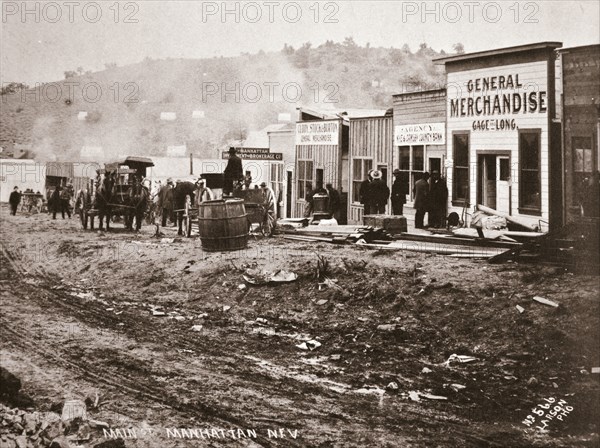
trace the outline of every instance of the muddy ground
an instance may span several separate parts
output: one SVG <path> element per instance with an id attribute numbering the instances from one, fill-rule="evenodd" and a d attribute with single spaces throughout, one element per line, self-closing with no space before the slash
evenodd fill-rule
<path id="1" fill-rule="evenodd" d="M 559 267 L 510 263 L 490 266 L 483 261 L 414 253 L 373 251 L 356 247 L 288 241 L 281 238 L 250 240 L 247 251 L 223 254 L 202 252 L 199 239 L 154 239 L 154 227 L 144 227 L 140 234 L 125 233 L 119 223 L 111 233 L 82 230 L 77 220 L 51 220 L 48 214 L 10 217 L 4 205 L 1 214 L 2 365 L 20 378 L 37 411 L 56 410 L 65 399 L 99 397 L 98 406 L 89 406 L 88 414 L 118 430 L 130 429 L 126 447 L 454 447 L 599 446 L 600 376 L 591 369 L 600 366 L 600 301 L 598 276 L 577 276 Z M 255 287 L 241 277 L 246 269 L 294 271 L 299 277 L 295 282 Z M 570 412 L 538 429 L 542 419 L 531 411 L 553 399 L 566 402 Z M 207 430 L 210 438 L 181 439 L 173 428 Z M 325 274 L 334 281 L 320 287 L 316 274 L 319 257 L 326 262 Z M 311 351 L 296 346 L 311 338 L 323 344 Z M 445 363 L 452 354 L 474 357 L 474 361 Z M 531 300 L 538 295 L 559 303 L 558 309 Z M 99 430 L 87 447 L 111 438 Z M 163 229 L 167 238 L 175 238 L 174 228 Z M 529 426 L 524 422 L 530 414 L 536 421 Z M 155 317 L 153 308 L 167 315 Z"/>

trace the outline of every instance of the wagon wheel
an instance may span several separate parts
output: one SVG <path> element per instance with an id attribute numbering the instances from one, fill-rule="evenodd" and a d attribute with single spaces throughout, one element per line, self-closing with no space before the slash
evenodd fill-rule
<path id="1" fill-rule="evenodd" d="M 190 199 L 187 195 L 186 199 L 183 222 L 185 228 L 184 232 L 186 237 L 191 237 L 192 225 L 191 208 Z"/>

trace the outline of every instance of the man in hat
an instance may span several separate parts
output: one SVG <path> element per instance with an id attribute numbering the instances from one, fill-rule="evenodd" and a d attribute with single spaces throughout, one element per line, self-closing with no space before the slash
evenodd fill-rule
<path id="1" fill-rule="evenodd" d="M 328 193 L 329 199 L 329 212 L 331 215 L 331 217 L 339 221 L 341 204 L 340 193 L 335 189 L 334 189 L 332 183 L 326 184 L 326 189 Z"/>
<path id="2" fill-rule="evenodd" d="M 402 178 L 402 172 L 398 169 L 393 170 L 394 181 L 392 187 L 391 193 L 392 211 L 393 215 L 403 215 L 403 206 L 406 202 L 406 195 L 408 192 L 406 188 L 406 184 Z"/>
<path id="3" fill-rule="evenodd" d="M 439 171 L 433 171 L 431 179 L 430 194 L 429 225 L 438 228 L 443 227 L 445 224 L 446 209 L 448 196 L 448 191 L 445 179 L 441 178 Z"/>
<path id="4" fill-rule="evenodd" d="M 414 208 L 416 209 L 415 220 L 415 228 L 420 229 L 424 227 L 424 217 L 429 208 L 429 185 L 428 181 L 429 177 L 429 172 L 424 172 L 421 179 L 416 182 L 413 190 L 414 198 Z"/>
<path id="5" fill-rule="evenodd" d="M 360 202 L 363 206 L 363 215 L 367 215 L 371 213 L 371 203 L 372 205 L 370 188 L 371 186 L 372 178 L 371 176 L 374 170 L 369 170 L 367 179 L 363 180 L 360 185 L 359 194 L 359 198 Z"/>
<path id="6" fill-rule="evenodd" d="M 202 178 L 199 178 L 196 183 L 197 190 L 196 191 L 196 207 L 203 202 L 208 201 L 213 199 L 213 194 L 211 190 L 206 185 L 206 180 Z"/>
<path id="7" fill-rule="evenodd" d="M 9 197 L 9 201 L 11 209 L 11 215 L 15 216 L 17 211 L 18 206 L 21 201 L 21 194 L 19 190 L 18 186 L 15 186 Z"/>
<path id="8" fill-rule="evenodd" d="M 372 181 L 369 188 L 371 199 L 371 214 L 384 214 L 390 194 L 390 191 L 382 178 L 382 172 L 378 170 L 375 170 L 371 173 Z"/>
<path id="9" fill-rule="evenodd" d="M 269 235 L 272 231 L 272 225 L 268 222 L 275 223 L 276 203 L 276 197 L 274 192 L 265 182 L 261 182 L 260 186 L 263 196 L 263 204 L 267 212 L 268 216 L 265 216 L 265 224 L 267 224 L 266 229 L 268 229 Z"/>
<path id="10" fill-rule="evenodd" d="M 229 158 L 228 163 L 224 171 L 224 177 L 223 194 L 226 196 L 231 196 L 233 192 L 233 187 L 235 183 L 243 179 L 243 173 L 242 160 L 236 155 L 236 151 L 234 147 L 230 147 L 228 153 L 229 151 Z"/>
<path id="11" fill-rule="evenodd" d="M 174 221 L 173 214 L 174 206 L 173 199 L 173 180 L 169 177 L 166 184 L 159 189 L 158 198 L 158 208 L 162 213 L 162 227 L 166 226 L 168 216 L 172 222 Z"/>

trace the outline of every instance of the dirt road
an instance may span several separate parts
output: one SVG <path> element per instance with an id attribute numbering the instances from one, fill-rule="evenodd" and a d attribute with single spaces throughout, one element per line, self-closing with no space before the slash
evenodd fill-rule
<path id="1" fill-rule="evenodd" d="M 45 411 L 67 398 L 99 397 L 101 405 L 87 411 L 96 419 L 108 422 L 114 435 L 129 428 L 126 447 L 295 447 L 598 446 L 600 380 L 590 369 L 600 365 L 600 307 L 598 277 L 575 276 L 559 268 L 510 264 L 493 266 L 483 262 L 411 253 L 386 253 L 323 244 L 318 246 L 279 239 L 253 240 L 246 251 L 226 254 L 202 253 L 198 239 L 154 239 L 151 226 L 134 235 L 117 230 L 110 233 L 82 231 L 76 220 L 51 220 L 48 215 L 10 217 L 5 206 L 1 216 L 2 365 L 18 376 L 39 410 Z M 245 283 L 242 275 L 247 269 L 286 270 L 299 274 L 295 282 L 261 286 Z M 541 419 L 531 412 L 546 399 L 564 400 L 572 409 L 562 420 L 550 420 L 544 430 L 535 429 Z M 328 263 L 328 276 L 336 281 L 320 287 L 315 275 L 318 254 Z M 310 351 L 296 347 L 306 340 L 316 340 L 323 345 Z M 557 309 L 533 301 L 535 295 L 560 303 Z M 452 354 L 473 357 L 472 362 L 446 362 Z M 95 443 L 111 438 L 99 431 Z M 533 425 L 523 423 L 529 414 L 536 419 Z M 164 229 L 165 237 L 174 238 L 173 229 Z"/>

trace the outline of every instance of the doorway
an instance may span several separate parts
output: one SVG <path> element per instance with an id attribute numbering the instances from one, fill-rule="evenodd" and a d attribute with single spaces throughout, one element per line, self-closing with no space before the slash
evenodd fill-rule
<path id="1" fill-rule="evenodd" d="M 292 195 L 293 179 L 293 175 L 292 171 L 287 171 L 286 197 L 286 217 L 291 217 L 292 215 Z"/>
<path id="2" fill-rule="evenodd" d="M 478 203 L 501 212 L 511 214 L 510 189 L 511 180 L 510 173 L 510 158 L 509 154 L 487 153 L 485 154 L 478 154 L 478 174 L 477 197 Z"/>

